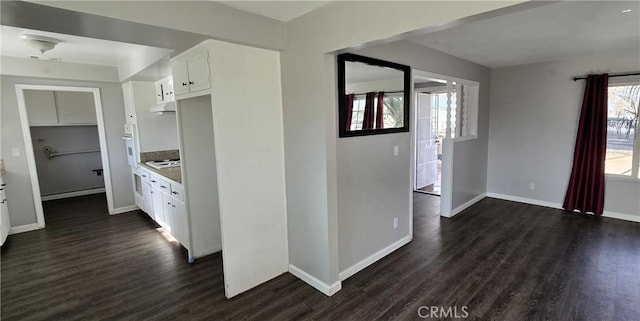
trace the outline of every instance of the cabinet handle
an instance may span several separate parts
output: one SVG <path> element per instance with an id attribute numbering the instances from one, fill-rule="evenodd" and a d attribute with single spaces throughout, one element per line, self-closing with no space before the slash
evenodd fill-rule
<path id="1" fill-rule="evenodd" d="M 170 193 L 177 195 L 178 193 L 174 191 L 173 191 Z"/>
<path id="2" fill-rule="evenodd" d="M 171 205 L 171 203 L 169 202 L 166 204 Z"/>
<path id="3" fill-rule="evenodd" d="M 156 183 L 158 181 L 154 180 L 151 180 L 152 183 Z"/>
<path id="4" fill-rule="evenodd" d="M 192 85 L 195 83 L 193 81 L 189 81 L 189 84 Z"/>
<path id="5" fill-rule="evenodd" d="M 160 97 L 162 95 L 159 94 L 156 96 Z"/>
<path id="6" fill-rule="evenodd" d="M 1 185 L 0 183 L 0 187 L 5 187 L 6 185 L 6 183 L 2 183 Z"/>
<path id="7" fill-rule="evenodd" d="M 5 199 L 1 201 L 0 204 L 5 204 L 7 200 Z M 174 207 L 175 207 L 175 206 L 174 205 Z"/>
<path id="8" fill-rule="evenodd" d="M 183 81 L 182 86 L 187 86 L 187 83 L 184 83 Z"/>
<path id="9" fill-rule="evenodd" d="M 177 206 L 173 205 L 171 206 L 174 208 Z"/>
<path id="10" fill-rule="evenodd" d="M 147 175 L 142 175 L 142 177 L 147 177 Z"/>
<path id="11" fill-rule="evenodd" d="M 159 187 L 166 189 L 167 187 L 163 185 L 162 185 Z"/>

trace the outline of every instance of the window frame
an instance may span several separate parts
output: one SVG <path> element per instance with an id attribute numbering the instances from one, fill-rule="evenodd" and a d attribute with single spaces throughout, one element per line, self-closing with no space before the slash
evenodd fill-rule
<path id="1" fill-rule="evenodd" d="M 640 183 L 640 138 L 639 123 L 636 123 L 634 142 L 633 144 L 632 153 L 631 175 L 626 175 L 610 173 L 605 173 L 605 179 L 612 181 L 628 182 L 633 183 Z M 616 87 L 634 85 L 640 85 L 640 77 L 636 76 L 629 76 L 631 77 L 609 78 L 609 84 L 608 82 L 607 91 L 611 87 Z M 636 166 L 636 176 L 633 176 L 634 172 L 634 165 Z M 606 166 L 606 159 L 605 161 L 605 168 Z M 609 117 L 607 116 L 607 122 Z M 607 107 L 608 109 L 608 102 Z"/>

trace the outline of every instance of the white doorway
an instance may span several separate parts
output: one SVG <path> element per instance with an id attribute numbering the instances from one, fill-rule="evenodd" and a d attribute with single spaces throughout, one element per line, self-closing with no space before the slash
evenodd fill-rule
<path id="1" fill-rule="evenodd" d="M 42 203 L 43 199 L 41 189 L 32 134 L 32 125 L 37 122 L 39 126 L 55 128 L 68 125 L 75 126 L 96 126 L 97 130 L 99 150 L 58 151 L 54 149 L 44 150 L 37 150 L 38 153 L 45 153 L 49 157 L 94 153 L 99 153 L 100 165 L 99 170 L 103 180 L 109 214 L 114 212 L 114 207 L 106 140 L 106 135 L 101 102 L 100 92 L 98 88 L 37 85 L 16 84 L 16 90 L 21 126 L 24 140 L 27 163 L 29 171 L 36 214 L 36 223 L 39 228 L 44 228 L 45 222 L 43 207 Z M 93 108 L 83 111 L 77 110 L 77 105 L 71 104 L 67 105 L 63 111 L 55 106 L 51 107 L 43 101 L 40 110 L 36 113 L 29 111 L 26 96 L 27 92 L 32 93 L 57 92 L 62 96 L 82 96 L 88 105 L 93 104 Z M 61 197 L 81 195 L 86 192 L 79 191 L 65 194 Z M 85 121 L 85 117 L 94 117 L 89 121 Z M 62 117 L 66 120 L 61 122 Z"/>
<path id="2" fill-rule="evenodd" d="M 416 138 L 415 143 L 416 149 L 414 191 L 433 195 L 440 196 L 442 192 L 442 146 L 446 133 L 447 102 L 448 98 L 446 80 L 437 79 L 423 79 L 415 82 L 416 108 Z"/>

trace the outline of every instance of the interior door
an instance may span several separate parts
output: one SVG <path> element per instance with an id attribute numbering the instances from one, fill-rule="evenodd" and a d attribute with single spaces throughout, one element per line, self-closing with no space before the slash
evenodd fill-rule
<path id="1" fill-rule="evenodd" d="M 426 187 L 437 182 L 437 135 L 435 120 L 432 116 L 431 107 L 431 95 L 424 93 L 417 93 L 417 109 L 416 118 L 417 122 L 416 139 L 416 164 L 415 187 L 416 190 Z"/>

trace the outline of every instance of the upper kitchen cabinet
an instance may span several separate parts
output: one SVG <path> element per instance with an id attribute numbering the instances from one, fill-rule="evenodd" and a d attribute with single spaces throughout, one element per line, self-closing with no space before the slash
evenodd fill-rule
<path id="1" fill-rule="evenodd" d="M 211 86 L 209 69 L 210 70 L 208 58 L 209 58 L 207 49 L 203 47 L 196 47 L 174 58 L 171 65 L 172 67 L 174 94 L 177 99 L 187 97 L 195 96 L 201 93 L 206 94 L 205 90 L 209 89 Z M 191 95 L 193 93 L 196 95 Z"/>
<path id="2" fill-rule="evenodd" d="M 93 94 L 89 92 L 78 92 L 56 91 L 55 94 L 58 117 L 58 122 L 62 124 L 97 124 Z"/>
<path id="3" fill-rule="evenodd" d="M 137 118 L 135 108 L 133 82 L 126 82 L 122 84 L 124 101 L 125 115 L 127 124 L 133 124 L 137 123 Z"/>
<path id="4" fill-rule="evenodd" d="M 25 102 L 27 107 L 27 112 L 30 125 L 44 125 L 57 124 L 58 122 L 54 93 L 53 91 L 37 90 L 25 90 L 24 93 Z"/>
<path id="5" fill-rule="evenodd" d="M 156 100 L 158 104 L 174 101 L 173 80 L 171 76 L 162 79 L 155 82 Z"/>
<path id="6" fill-rule="evenodd" d="M 93 93 L 85 92 L 51 91 L 41 90 L 25 90 L 25 99 L 30 126 L 52 126 L 75 125 L 94 125 L 97 123 Z"/>

